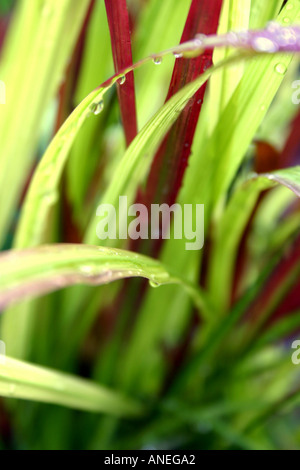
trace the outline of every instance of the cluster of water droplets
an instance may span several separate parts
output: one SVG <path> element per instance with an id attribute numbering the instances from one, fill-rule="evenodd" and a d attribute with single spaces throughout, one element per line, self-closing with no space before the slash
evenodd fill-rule
<path id="1" fill-rule="evenodd" d="M 89 108 L 90 112 L 96 116 L 98 116 L 103 111 L 104 107 L 104 102 L 102 98 L 100 101 L 94 102 L 91 104 Z M 126 75 L 122 75 L 117 81 L 118 84 L 120 85 L 124 85 L 126 82 Z"/>
<path id="2" fill-rule="evenodd" d="M 121 266 L 121 261 L 119 261 L 118 265 L 114 265 L 110 262 L 102 262 L 101 267 L 96 263 L 84 263 L 79 266 L 79 277 L 87 283 L 93 285 L 106 284 L 110 282 L 128 277 L 145 277 L 145 273 L 140 264 L 140 262 L 135 262 L 133 254 L 127 255 L 123 252 L 110 249 L 108 253 L 117 257 L 121 257 L 123 261 L 129 260 L 131 265 L 129 268 L 125 263 L 124 267 Z"/>
<path id="3" fill-rule="evenodd" d="M 273 21 L 268 23 L 267 27 L 263 30 L 248 30 L 236 32 L 232 31 L 220 36 L 214 35 L 207 36 L 203 35 L 197 35 L 193 41 L 193 47 L 196 49 L 212 49 L 216 47 L 234 47 L 252 49 L 258 52 L 274 53 L 282 51 L 291 52 L 295 52 L 300 51 L 300 26 L 288 26 L 292 23 L 290 19 L 287 15 L 282 21 L 283 24 Z M 294 8 L 291 4 L 289 8 Z"/>
<path id="4" fill-rule="evenodd" d="M 283 26 L 276 22 L 270 22 L 265 30 L 261 32 L 256 32 L 250 33 L 250 45 L 256 50 L 262 52 L 267 52 L 272 53 L 280 51 L 295 51 L 300 50 L 300 29 L 298 26 L 290 27 Z M 287 16 L 283 21 L 284 24 L 290 24 L 290 20 Z"/>
<path id="5" fill-rule="evenodd" d="M 288 16 L 282 19 L 283 24 L 273 21 L 269 22 L 264 30 L 249 30 L 234 32 L 232 31 L 223 35 L 211 35 L 207 36 L 202 34 L 196 36 L 191 47 L 202 52 L 217 47 L 232 47 L 248 49 L 252 49 L 258 52 L 266 53 L 287 52 L 300 52 L 300 26 L 290 26 L 291 21 Z M 284 75 L 288 69 L 284 63 L 279 63 L 274 66 L 274 71 L 280 75 Z M 179 51 L 174 53 L 176 58 L 185 54 Z M 294 5 L 288 5 L 288 10 L 292 9 Z"/>

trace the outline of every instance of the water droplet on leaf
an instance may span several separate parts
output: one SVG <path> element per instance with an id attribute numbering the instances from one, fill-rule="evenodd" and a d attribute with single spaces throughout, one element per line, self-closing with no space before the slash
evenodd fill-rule
<path id="1" fill-rule="evenodd" d="M 275 72 L 281 75 L 283 75 L 287 72 L 287 68 L 284 64 L 280 63 L 278 63 L 275 67 Z"/>
<path id="2" fill-rule="evenodd" d="M 118 82 L 120 86 L 121 85 L 124 85 L 126 81 L 126 76 L 125 75 L 121 77 Z"/>
<path id="3" fill-rule="evenodd" d="M 149 284 L 150 286 L 154 288 L 158 288 L 160 285 L 158 282 L 151 280 L 150 279 Z"/>
<path id="4" fill-rule="evenodd" d="M 93 103 L 90 107 L 91 112 L 95 115 L 99 115 L 101 113 L 104 108 L 104 103 L 101 99 L 101 101 L 97 103 Z"/>
<path id="5" fill-rule="evenodd" d="M 283 28 L 281 31 L 279 37 L 278 35 L 278 40 L 279 44 L 283 46 L 292 45 L 297 43 L 297 37 L 295 33 L 295 32 L 288 28 Z"/>
<path id="6" fill-rule="evenodd" d="M 162 62 L 162 58 L 160 57 L 156 57 L 153 59 L 153 63 L 156 65 L 160 65 Z"/>

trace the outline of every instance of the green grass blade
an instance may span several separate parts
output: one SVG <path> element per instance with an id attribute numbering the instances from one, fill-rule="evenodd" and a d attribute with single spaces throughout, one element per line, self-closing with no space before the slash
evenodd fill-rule
<path id="1" fill-rule="evenodd" d="M 174 44 L 179 44 L 180 40 L 191 2 L 189 1 L 177 2 L 174 9 L 174 0 L 165 0 L 162 2 L 159 0 L 149 0 L 146 4 L 144 8 L 134 36 L 133 49 L 135 60 L 141 57 L 145 57 L 156 51 L 164 50 Z M 143 127 L 153 115 L 163 104 L 167 95 L 175 59 L 171 58 L 164 61 L 162 66 L 156 66 L 154 72 L 151 63 L 136 71 L 135 75 L 137 87 L 137 103 L 139 126 L 139 130 Z M 151 74 L 151 80 L 148 79 Z"/>
<path id="2" fill-rule="evenodd" d="M 105 413 L 116 416 L 136 416 L 142 412 L 141 406 L 133 401 L 115 392 L 100 386 L 89 381 L 59 372 L 33 365 L 7 357 L 1 358 L 0 377 L 0 396 L 9 398 L 30 400 L 49 403 L 91 412 Z"/>
<path id="3" fill-rule="evenodd" d="M 24 298 L 33 297 L 60 289 L 67 286 L 76 284 L 97 285 L 106 284 L 113 281 L 130 277 L 143 277 L 149 280 L 153 285 L 157 286 L 171 283 L 182 284 L 192 296 L 197 304 L 208 316 L 210 311 L 209 306 L 201 292 L 190 284 L 171 274 L 157 261 L 147 257 L 121 250 L 83 245 L 54 245 L 42 246 L 33 249 L 21 250 L 11 250 L 0 255 L 2 273 L 0 281 L 0 309 L 4 308 L 11 303 Z M 18 336 L 16 325 L 14 323 L 14 333 Z"/>
<path id="4" fill-rule="evenodd" d="M 215 74 L 211 79 L 209 100 L 210 112 L 210 116 L 209 125 L 211 130 L 213 130 L 242 77 L 244 72 L 245 64 L 239 64 L 229 69 L 224 69 Z M 249 26 L 250 6 L 251 0 L 224 0 L 222 10 L 218 34 L 224 34 L 230 31 L 248 30 Z M 218 49 L 215 49 L 213 58 L 215 64 L 235 53 L 234 49 L 226 48 Z"/>

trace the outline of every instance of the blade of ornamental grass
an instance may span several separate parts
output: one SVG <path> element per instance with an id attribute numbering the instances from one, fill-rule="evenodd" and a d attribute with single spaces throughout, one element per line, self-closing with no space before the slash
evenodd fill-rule
<path id="1" fill-rule="evenodd" d="M 115 72 L 117 73 L 131 66 L 132 62 L 131 37 L 129 17 L 126 0 L 105 0 L 107 14 L 110 32 L 112 49 L 115 68 Z M 129 72 L 127 75 L 121 78 L 118 84 L 118 93 L 122 119 L 127 145 L 128 147 L 135 137 L 137 133 L 137 119 L 135 101 L 135 95 L 134 76 L 133 72 Z"/>
<path id="2" fill-rule="evenodd" d="M 31 298 L 76 284 L 83 284 L 95 286 L 130 277 L 143 277 L 148 279 L 155 287 L 171 283 L 181 284 L 188 291 L 204 314 L 209 319 L 211 314 L 209 304 L 204 295 L 199 289 L 194 287 L 189 283 L 167 272 L 165 268 L 156 260 L 133 253 L 121 250 L 83 245 L 54 244 L 47 246 L 42 246 L 25 250 L 12 250 L 0 254 L 1 269 L 0 290 L 0 309 L 25 298 Z"/>
<path id="3" fill-rule="evenodd" d="M 90 412 L 104 413 L 115 416 L 135 417 L 142 413 L 143 410 L 140 404 L 114 391 L 96 384 L 90 381 L 53 370 L 16 360 L 6 356 L 0 356 L 0 396 L 9 398 L 35 401 L 48 403 Z"/>
<path id="4" fill-rule="evenodd" d="M 209 100 L 210 113 L 209 126 L 211 132 L 217 123 L 222 112 L 225 108 L 242 77 L 244 72 L 245 64 L 238 64 L 230 69 L 224 69 L 220 71 L 212 77 L 210 89 Z M 229 31 L 238 31 L 249 29 L 250 8 L 251 0 L 224 0 L 223 3 L 218 34 L 223 34 Z M 214 64 L 228 57 L 234 53 L 234 49 L 228 48 L 223 48 L 214 50 L 213 58 Z M 215 139 L 217 152 L 218 139 Z"/>

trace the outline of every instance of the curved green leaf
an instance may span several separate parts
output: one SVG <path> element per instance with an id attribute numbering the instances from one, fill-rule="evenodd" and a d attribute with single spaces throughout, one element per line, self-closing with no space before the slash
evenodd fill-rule
<path id="1" fill-rule="evenodd" d="M 42 367 L 32 365 L 22 361 L 18 361 L 9 357 L 2 356 L 0 363 L 0 396 L 5 397 L 22 399 L 50 403 L 91 412 L 101 412 L 116 416 L 134 416 L 139 414 L 143 411 L 141 405 L 118 393 L 86 380 Z"/>
<path id="2" fill-rule="evenodd" d="M 171 283 L 180 284 L 190 293 L 196 304 L 203 312 L 206 317 L 210 317 L 210 309 L 209 304 L 202 292 L 190 284 L 171 274 L 157 261 L 144 256 L 122 250 L 84 245 L 72 245 L 62 244 L 58 245 L 41 246 L 36 248 L 24 250 L 13 250 L 0 254 L 0 260 L 2 273 L 0 280 L 0 309 L 4 309 L 10 304 L 25 298 L 31 298 L 76 284 L 99 285 L 130 277 L 142 277 L 148 279 L 154 287 Z"/>

